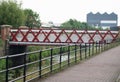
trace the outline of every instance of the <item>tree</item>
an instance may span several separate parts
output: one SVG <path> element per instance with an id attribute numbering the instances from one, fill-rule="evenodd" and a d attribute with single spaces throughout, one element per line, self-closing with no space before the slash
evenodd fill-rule
<path id="1" fill-rule="evenodd" d="M 81 22 L 74 19 L 69 19 L 69 20 L 61 24 L 61 28 L 68 29 L 74 29 L 87 30 L 96 30 L 97 28 L 90 26 L 85 22 Z M 101 30 L 100 27 L 99 29 Z"/>
<path id="2" fill-rule="evenodd" d="M 22 8 L 21 7 L 21 2 L 19 5 L 16 1 L 10 0 L 3 0 L 1 1 L 0 2 L 0 25 L 7 24 L 8 25 L 12 25 L 13 27 L 17 27 L 25 24 L 25 21 L 26 17 Z"/>
<path id="3" fill-rule="evenodd" d="M 26 16 L 26 18 L 25 25 L 31 28 L 36 27 L 40 27 L 41 25 L 39 17 L 39 14 L 38 14 L 32 10 L 30 9 L 25 9 L 24 12 Z"/>
<path id="4" fill-rule="evenodd" d="M 78 27 L 76 27 L 77 23 L 76 20 L 71 19 L 61 24 L 61 27 L 67 29 L 74 29 Z M 76 23 L 76 24 L 75 25 L 75 23 Z"/>

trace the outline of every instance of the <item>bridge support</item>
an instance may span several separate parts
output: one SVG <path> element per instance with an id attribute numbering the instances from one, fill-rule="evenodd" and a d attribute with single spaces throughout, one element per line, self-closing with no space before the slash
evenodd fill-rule
<path id="1" fill-rule="evenodd" d="M 8 49 L 8 42 L 9 36 L 10 32 L 9 34 L 11 28 L 13 27 L 10 25 L 1 25 L 0 28 L 1 26 L 0 33 L 1 36 L 0 37 L 2 41 L 2 47 L 1 45 L 3 52 L 2 53 L 3 55 L 7 55 L 8 54 L 7 50 L 8 52 L 7 47 Z"/>
<path id="2" fill-rule="evenodd" d="M 9 45 L 8 50 L 8 55 L 14 55 L 18 54 L 23 53 L 26 51 L 27 47 L 26 45 Z M 11 58 L 12 62 L 12 66 L 16 66 L 20 65 L 24 63 L 24 56 L 17 56 L 19 57 L 15 57 Z"/>
<path id="3" fill-rule="evenodd" d="M 9 39 L 10 34 L 9 36 L 10 29 L 13 27 L 10 25 L 1 25 L 1 32 L 0 30 L 1 34 L 1 38 L 3 42 L 3 49 L 5 50 L 4 55 L 13 55 L 23 53 L 26 51 L 27 47 L 26 45 L 10 45 L 8 42 L 8 41 L 10 38 Z M 14 57 L 9 59 L 12 61 L 12 66 L 15 66 L 20 65 L 24 63 L 24 57 L 22 56 L 18 56 L 20 57 Z"/>
<path id="4" fill-rule="evenodd" d="M 9 35 L 10 29 L 13 27 L 10 25 L 1 25 L 1 37 L 4 42 L 5 40 L 9 39 Z"/>

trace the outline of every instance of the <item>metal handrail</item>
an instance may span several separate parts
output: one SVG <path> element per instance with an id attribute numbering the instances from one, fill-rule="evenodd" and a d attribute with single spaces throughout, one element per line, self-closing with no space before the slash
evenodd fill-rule
<path id="1" fill-rule="evenodd" d="M 0 69 L 0 73 L 4 73 L 4 72 L 6 73 L 6 77 L 5 78 L 6 82 L 10 82 L 15 81 L 22 79 L 23 79 L 24 82 L 30 82 L 28 81 L 35 79 L 33 78 L 41 77 L 46 74 L 49 73 L 53 72 L 55 70 L 60 69 L 64 66 L 68 66 L 73 62 L 75 62 L 76 63 L 78 59 L 80 60 L 85 59 L 92 56 L 93 55 L 103 51 L 107 49 L 109 49 L 109 46 L 112 45 L 110 48 L 113 47 L 114 47 L 113 44 L 115 44 L 115 45 L 120 42 L 118 41 L 119 42 L 115 41 L 117 42 L 111 43 L 108 44 L 107 42 L 101 43 L 99 42 L 89 43 L 73 45 L 61 46 L 56 48 L 52 48 L 48 49 L 35 51 L 31 52 L 27 52 L 19 54 L 3 56 L 4 57 L 0 57 L 0 60 L 4 59 L 6 62 L 6 68 L 1 70 Z M 23 56 L 24 60 L 23 64 L 12 67 L 9 67 L 8 64 L 9 63 L 8 60 L 12 60 L 12 58 L 21 57 L 19 56 Z M 11 80 L 9 78 L 10 71 L 20 69 L 18 68 L 23 68 L 23 69 L 22 73 L 23 72 L 22 76 L 20 76 Z M 25 57 L 27 57 L 27 55 L 36 54 L 37 52 L 39 57 L 38 59 L 33 61 L 27 62 L 29 60 Z M 35 69 L 33 72 L 27 73 L 26 70 L 29 69 L 29 65 L 36 65 L 34 64 L 39 64 L 36 71 Z M 38 73 L 39 71 L 39 75 L 36 76 L 32 78 L 28 79 L 26 78 L 29 76 L 33 74 Z M 45 51 L 50 51 L 49 56 L 43 57 L 42 56 L 44 52 Z M 57 49 L 60 51 L 56 54 L 55 53 L 54 55 L 53 50 Z M 57 59 L 55 63 L 55 60 L 52 58 L 55 58 L 58 57 L 58 59 Z M 62 51 L 62 49 L 64 49 L 67 48 L 65 52 Z M 64 56 L 68 57 L 66 58 L 68 59 L 63 59 Z M 44 66 L 44 61 L 45 63 L 47 62 L 48 64 L 49 65 L 45 64 Z M 73 60 L 75 61 L 70 61 Z M 78 57 L 79 55 L 79 59 Z M 54 60 L 54 64 L 53 62 Z M 48 69 L 50 70 L 47 70 Z"/>

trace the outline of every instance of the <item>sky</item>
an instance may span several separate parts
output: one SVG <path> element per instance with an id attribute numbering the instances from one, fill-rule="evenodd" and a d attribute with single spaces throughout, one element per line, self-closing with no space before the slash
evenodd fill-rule
<path id="1" fill-rule="evenodd" d="M 100 12 L 102 15 L 105 11 L 106 12 L 109 14 L 113 12 L 117 14 L 118 14 L 118 25 L 120 25 L 119 23 L 120 19 L 119 16 L 120 18 L 120 0 L 17 0 L 18 2 L 22 2 L 22 7 L 23 9 L 28 8 L 29 8 L 38 13 L 39 13 L 41 22 L 47 22 L 52 21 L 54 23 L 62 23 L 69 20 L 70 18 L 74 19 L 78 19 L 77 20 L 82 22 L 86 22 L 86 17 L 87 13 L 91 12 L 95 13 Z"/>

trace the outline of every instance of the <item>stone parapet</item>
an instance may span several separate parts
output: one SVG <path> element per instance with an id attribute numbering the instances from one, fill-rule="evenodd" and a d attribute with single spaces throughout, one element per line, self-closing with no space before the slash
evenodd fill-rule
<path id="1" fill-rule="evenodd" d="M 7 40 L 9 37 L 9 32 L 12 27 L 11 25 L 1 25 L 1 37 L 3 41 Z"/>

